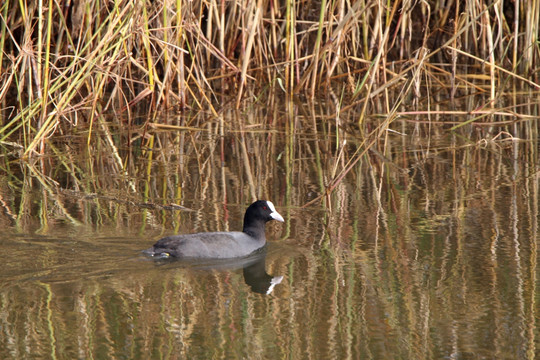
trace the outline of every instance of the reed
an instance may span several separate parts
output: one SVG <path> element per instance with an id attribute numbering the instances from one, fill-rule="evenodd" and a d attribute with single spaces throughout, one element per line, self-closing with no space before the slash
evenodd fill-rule
<path id="1" fill-rule="evenodd" d="M 24 146 L 24 156 L 44 151 L 46 138 L 83 124 L 92 130 L 99 103 L 103 112 L 133 111 L 134 105 L 144 100 L 150 110 L 162 105 L 184 109 L 210 109 L 219 117 L 215 107 L 224 106 L 232 96 L 238 109 L 267 90 L 319 97 L 330 87 L 364 109 L 359 124 L 368 112 L 390 112 L 396 103 L 403 102 L 391 94 L 401 94 L 402 98 L 415 97 L 434 91 L 442 84 L 451 84 L 451 96 L 463 96 L 475 91 L 464 78 L 471 75 L 486 75 L 492 108 L 497 95 L 511 87 L 538 89 L 539 41 L 539 3 L 535 0 L 524 2 L 493 2 L 458 1 L 447 7 L 441 2 L 398 2 L 392 3 L 368 1 L 262 1 L 155 1 L 73 2 L 69 1 L 29 2 L 8 0 L 0 7 L 0 62 L 1 142 L 14 141 Z M 414 73 L 412 81 L 422 83 L 423 91 L 413 90 L 404 79 L 419 62 L 418 53 L 424 54 L 422 70 Z M 430 77 L 438 84 L 423 82 Z M 384 98 L 372 100 L 379 93 Z"/>
<path id="2" fill-rule="evenodd" d="M 205 288 L 197 277 L 165 277 L 158 271 L 142 285 L 135 275 L 120 285 L 103 273 L 88 277 L 80 288 L 64 281 L 36 288 L 16 281 L 45 278 L 65 266 L 66 248 L 52 246 L 38 255 L 44 269 L 12 276 L 0 305 L 4 332 L 0 353 L 5 357 L 32 349 L 47 357 L 83 357 L 184 354 L 186 358 L 243 357 L 260 353 L 269 358 L 321 356 L 315 341 L 325 344 L 329 357 L 356 358 L 440 358 L 449 354 L 440 349 L 441 339 L 452 348 L 462 341 L 494 340 L 486 346 L 502 359 L 515 344 L 516 334 L 531 338 L 526 353 L 534 357 L 537 267 L 539 128 L 537 95 L 539 87 L 539 0 L 504 2 L 457 0 L 449 7 L 434 1 L 375 2 L 362 0 L 210 1 L 46 1 L 4 0 L 0 6 L 0 224 L 27 233 L 49 233 L 68 228 L 89 243 L 95 241 L 94 225 L 115 230 L 109 236 L 115 238 L 119 227 L 145 235 L 124 243 L 126 254 L 148 246 L 148 240 L 170 232 L 206 231 L 240 226 L 227 211 L 237 211 L 255 197 L 269 197 L 281 206 L 286 219 L 281 235 L 294 243 L 300 254 L 288 263 L 284 256 L 267 262 L 277 274 L 286 274 L 290 285 L 276 291 L 290 291 L 281 303 L 244 293 L 225 307 L 214 301 L 242 281 L 237 276 L 215 275 L 215 285 Z M 509 317 L 507 311 L 494 312 L 492 326 L 471 326 L 472 315 L 485 318 L 485 291 L 494 291 L 501 309 L 520 309 L 518 316 Z M 238 338 L 272 340 L 272 346 L 258 347 L 259 341 L 245 342 L 245 354 L 224 353 L 239 346 Z M 378 336 L 385 346 L 371 344 L 368 334 L 374 323 L 385 324 Z M 94 271 L 93 265 L 69 263 L 78 279 Z M 462 279 L 478 279 L 478 269 L 490 269 L 485 287 Z M 456 312 L 462 321 L 449 318 L 448 304 L 463 304 Z M 502 286 L 511 273 L 523 287 Z M 66 294 L 76 294 L 78 308 L 63 300 Z M 476 224 L 481 210 L 493 221 Z M 262 328 L 249 326 L 263 319 L 273 325 Z M 465 250 L 471 244 L 480 247 L 482 256 Z M 474 229 L 497 236 L 473 236 Z M 104 264 L 102 250 L 92 256 Z M 297 95 L 306 96 L 309 100 L 295 103 Z M 147 336 L 132 333 L 138 325 Z M 307 216 L 300 207 L 312 204 Z M 436 269 L 431 278 L 425 275 L 428 268 Z M 513 327 L 515 318 L 528 321 Z M 128 334 L 112 334 L 122 327 Z M 493 330 L 471 334 L 476 328 Z"/>

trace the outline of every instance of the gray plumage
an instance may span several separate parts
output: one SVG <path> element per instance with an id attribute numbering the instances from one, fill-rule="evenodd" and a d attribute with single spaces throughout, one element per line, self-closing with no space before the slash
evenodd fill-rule
<path id="1" fill-rule="evenodd" d="M 265 226 L 266 222 L 271 220 L 284 221 L 282 217 L 275 209 L 274 205 L 269 201 L 259 200 L 249 206 L 244 216 L 244 226 L 242 232 L 211 232 L 169 236 L 161 239 L 150 248 L 144 251 L 147 255 L 160 257 L 193 258 L 213 258 L 218 259 L 239 257 L 246 256 L 265 246 L 266 242 L 265 233 Z"/>

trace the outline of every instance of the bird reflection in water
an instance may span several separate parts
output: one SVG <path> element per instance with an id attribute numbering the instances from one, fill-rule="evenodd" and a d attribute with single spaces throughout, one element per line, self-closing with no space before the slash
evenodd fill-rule
<path id="1" fill-rule="evenodd" d="M 234 270 L 242 268 L 243 272 L 244 281 L 254 293 L 264 294 L 268 295 L 274 290 L 275 286 L 281 283 L 283 276 L 275 276 L 269 275 L 266 271 L 266 264 L 267 248 L 265 247 L 245 257 L 229 259 L 178 259 L 170 257 L 168 258 L 159 258 L 151 259 L 158 265 L 164 265 L 173 263 L 185 267 L 189 267 L 195 270 L 216 270 L 221 271 Z"/>

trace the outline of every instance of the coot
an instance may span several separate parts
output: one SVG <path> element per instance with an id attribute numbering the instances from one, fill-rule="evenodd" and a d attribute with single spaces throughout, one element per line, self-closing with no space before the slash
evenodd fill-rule
<path id="1" fill-rule="evenodd" d="M 283 217 L 277 212 L 272 202 L 264 200 L 258 200 L 249 206 L 244 216 L 243 232 L 211 232 L 169 236 L 161 239 L 155 243 L 152 247 L 143 251 L 148 255 L 163 258 L 169 257 L 184 258 L 213 258 L 218 259 L 239 257 L 246 256 L 261 248 L 266 244 L 265 231 L 265 226 L 266 222 L 271 220 L 284 221 Z"/>

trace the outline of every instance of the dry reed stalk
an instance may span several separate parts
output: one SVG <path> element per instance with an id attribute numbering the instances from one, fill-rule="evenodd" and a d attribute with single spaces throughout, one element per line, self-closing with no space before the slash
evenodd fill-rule
<path id="1" fill-rule="evenodd" d="M 484 13 L 485 25 L 485 30 L 487 38 L 488 46 L 488 51 L 490 79 L 490 97 L 489 101 L 492 107 L 494 107 L 494 103 L 496 94 L 496 86 L 495 77 L 496 79 L 495 70 L 495 59 L 493 37 L 492 30 L 489 17 L 489 12 L 485 11 Z"/>
<path id="2" fill-rule="evenodd" d="M 295 71 L 295 67 L 297 63 L 295 59 L 297 58 L 296 53 L 296 21 L 295 0 L 286 0 L 285 25 L 285 60 L 287 63 L 285 69 L 285 89 L 288 93 L 292 93 L 294 88 Z"/>
<path id="3" fill-rule="evenodd" d="M 240 83 L 236 103 L 236 108 L 238 109 L 240 105 L 247 76 L 247 70 L 249 65 L 254 42 L 254 39 L 258 29 L 261 16 L 262 1 L 259 0 L 255 3 L 254 1 L 250 1 L 251 6 L 248 7 L 247 13 L 249 17 L 246 27 L 247 27 L 248 38 L 243 55 L 241 71 L 240 78 Z M 255 13 L 251 16 L 249 15 L 253 12 Z"/>

